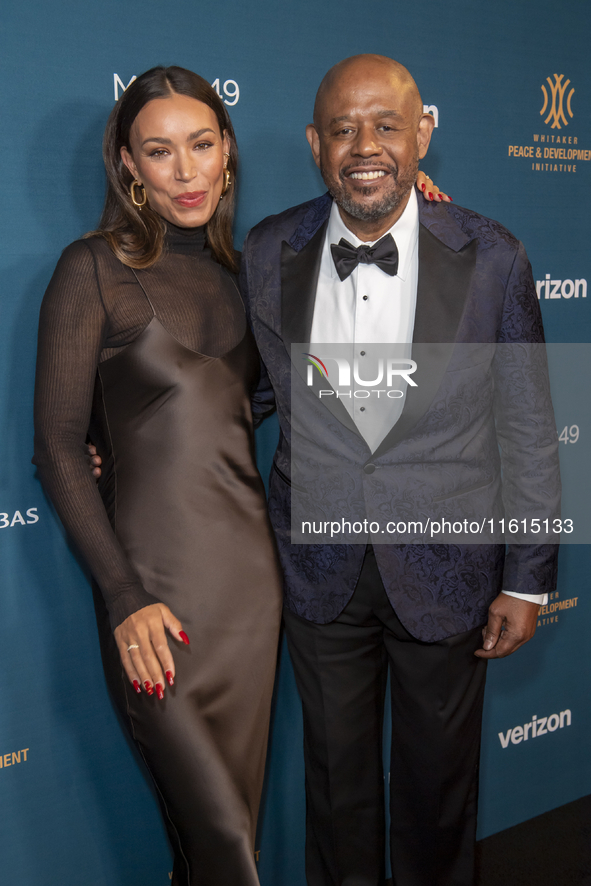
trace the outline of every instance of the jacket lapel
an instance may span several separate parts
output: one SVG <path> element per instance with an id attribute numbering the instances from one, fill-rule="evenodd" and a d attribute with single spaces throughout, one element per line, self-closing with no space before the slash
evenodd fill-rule
<path id="1" fill-rule="evenodd" d="M 309 342 L 313 317 L 315 298 L 327 221 L 325 221 L 306 244 L 298 251 L 289 243 L 283 241 L 281 245 L 281 334 L 287 350 L 293 342 Z"/>
<path id="2" fill-rule="evenodd" d="M 447 225 L 438 225 L 438 237 L 422 222 L 419 229 L 419 266 L 417 300 L 413 337 L 412 356 L 418 366 L 413 378 L 418 386 L 408 387 L 404 409 L 399 420 L 372 454 L 377 457 L 400 442 L 415 426 L 429 408 L 440 385 L 452 354 L 460 323 L 469 293 L 477 255 L 477 241 L 469 239 L 451 219 Z"/>
<path id="3" fill-rule="evenodd" d="M 306 383 L 306 362 L 303 358 L 305 353 L 292 355 L 292 343 L 303 343 L 305 351 L 309 350 L 309 346 L 313 317 L 316 292 L 323 247 L 328 220 L 327 218 L 304 246 L 298 251 L 290 244 L 298 239 L 298 231 L 289 243 L 282 241 L 281 250 L 281 287 L 282 299 L 281 332 L 284 343 L 292 359 L 292 366 Z M 330 388 L 330 384 L 316 372 L 312 376 L 314 382 L 310 391 L 341 423 L 358 436 L 358 429 L 341 401 L 336 396 L 320 397 L 320 390 Z"/>

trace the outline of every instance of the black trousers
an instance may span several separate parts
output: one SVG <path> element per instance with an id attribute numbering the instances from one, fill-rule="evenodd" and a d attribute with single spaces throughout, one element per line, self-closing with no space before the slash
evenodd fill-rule
<path id="1" fill-rule="evenodd" d="M 306 843 L 306 869 L 308 886 L 383 886 L 385 874 L 384 772 L 382 762 L 382 731 L 387 672 L 391 675 L 392 739 L 390 774 L 390 850 L 394 886 L 472 886 L 474 879 L 474 855 L 480 739 L 486 663 L 472 654 L 482 643 L 480 628 L 432 644 L 415 640 L 400 623 L 388 599 L 380 577 L 372 547 L 368 546 L 359 582 L 351 601 L 336 620 L 326 625 L 314 624 L 288 611 L 284 613 L 289 648 L 303 704 L 307 810 Z"/>

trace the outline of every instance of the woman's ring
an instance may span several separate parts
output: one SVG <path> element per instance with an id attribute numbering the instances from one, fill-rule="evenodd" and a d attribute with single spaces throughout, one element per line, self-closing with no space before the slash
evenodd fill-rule
<path id="1" fill-rule="evenodd" d="M 133 649 L 139 649 L 139 645 L 135 644 L 132 644 L 127 647 L 127 651 L 128 653 Z"/>

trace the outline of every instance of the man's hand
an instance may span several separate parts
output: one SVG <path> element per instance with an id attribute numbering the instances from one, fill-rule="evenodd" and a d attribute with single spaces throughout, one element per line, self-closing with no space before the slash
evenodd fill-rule
<path id="1" fill-rule="evenodd" d="M 476 651 L 475 655 L 480 658 L 489 659 L 501 658 L 510 655 L 532 638 L 535 632 L 539 608 L 538 604 L 500 593 L 490 606 L 487 626 L 483 630 L 483 648 Z"/>

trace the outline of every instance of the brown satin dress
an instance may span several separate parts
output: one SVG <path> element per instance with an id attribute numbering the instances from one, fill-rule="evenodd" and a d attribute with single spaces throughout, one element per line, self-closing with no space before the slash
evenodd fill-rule
<path id="1" fill-rule="evenodd" d="M 165 289 L 173 267 L 184 259 L 167 255 L 160 270 L 132 273 L 106 254 L 104 245 L 91 243 L 101 280 L 113 266 L 122 279 L 112 290 L 115 294 L 142 291 L 153 317 L 134 340 L 98 365 L 90 431 L 104 462 L 99 491 L 117 541 L 146 592 L 169 606 L 192 641 L 188 647 L 171 639 L 176 669 L 175 686 L 166 688 L 164 700 L 135 693 L 123 671 L 112 630 L 114 601 L 95 585 L 95 602 L 106 677 L 119 709 L 156 783 L 175 856 L 172 886 L 259 886 L 254 857 L 255 828 L 263 779 L 281 607 L 280 578 L 262 483 L 255 464 L 250 395 L 258 379 L 259 361 L 252 336 L 244 319 L 244 334 L 234 347 L 217 357 L 207 356 L 180 343 L 157 318 L 150 296 L 150 285 Z M 39 426 L 52 423 L 41 407 L 51 395 L 43 381 L 51 368 L 42 343 L 41 360 L 48 362 L 39 385 Z M 64 289 L 65 271 L 50 286 L 43 323 L 52 321 L 51 306 Z M 50 463 L 44 454 L 54 434 L 39 432 L 38 464 Z M 52 472 L 49 467 L 44 472 L 51 489 Z"/>
<path id="2" fill-rule="evenodd" d="M 100 364 L 100 389 L 93 420 L 108 434 L 114 466 L 103 481 L 113 510 L 113 526 L 146 590 L 170 607 L 191 639 L 190 648 L 175 644 L 176 681 L 163 700 L 136 694 L 123 675 L 110 629 L 106 638 L 120 680 L 115 692 L 125 691 L 125 706 L 133 735 L 154 778 L 164 804 L 171 838 L 184 862 L 185 870 L 175 870 L 173 884 L 254 886 L 259 883 L 254 862 L 254 836 L 263 777 L 280 608 L 279 585 L 268 528 L 265 501 L 253 456 L 248 382 L 259 366 L 249 330 L 240 344 L 221 358 L 205 357 L 179 344 L 154 317 L 142 334 L 120 354 Z"/>

